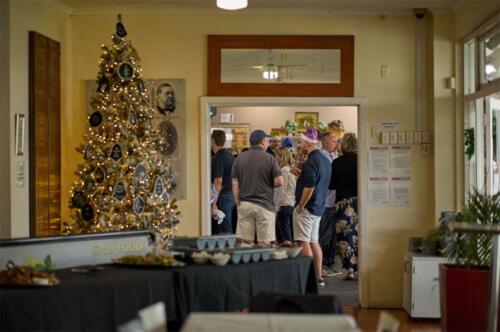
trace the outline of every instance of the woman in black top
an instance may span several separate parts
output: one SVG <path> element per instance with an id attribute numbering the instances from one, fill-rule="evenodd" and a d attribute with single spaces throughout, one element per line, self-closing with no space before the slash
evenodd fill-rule
<path id="1" fill-rule="evenodd" d="M 341 149 L 342 155 L 332 162 L 332 174 L 329 189 L 336 190 L 336 226 L 338 251 L 342 258 L 343 266 L 347 271 L 346 280 L 354 280 L 354 273 L 357 269 L 358 245 L 358 228 L 357 205 L 357 141 L 354 133 L 348 133 L 343 136 L 341 144 Z"/>

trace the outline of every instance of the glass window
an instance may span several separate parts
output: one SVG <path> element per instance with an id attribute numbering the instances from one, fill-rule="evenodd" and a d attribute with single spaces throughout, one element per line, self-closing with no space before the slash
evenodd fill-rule
<path id="1" fill-rule="evenodd" d="M 486 98 L 486 108 L 491 120 L 491 132 L 489 136 L 489 144 L 487 156 L 487 160 L 489 160 L 488 181 L 489 192 L 492 194 L 496 194 L 500 191 L 499 178 L 499 166 L 500 160 L 498 159 L 500 155 L 500 136 L 497 132 L 500 119 L 500 92 L 492 95 Z"/>
<path id="2" fill-rule="evenodd" d="M 463 46 L 464 56 L 464 94 L 466 100 L 464 104 L 465 152 L 465 187 L 466 195 L 471 189 L 476 188 L 480 191 L 495 194 L 500 192 L 499 168 L 500 160 L 500 133 L 496 132 L 500 122 L 500 85 L 484 85 L 500 78 L 500 23 L 489 30 L 486 30 L 476 38 L 466 41 Z"/>
<path id="3" fill-rule="evenodd" d="M 496 79 L 500 78 L 500 27 L 497 27 L 491 31 L 493 32 L 488 33 L 485 37 L 481 39 L 480 43 L 481 47 L 481 53 L 482 71 L 481 75 L 482 79 L 481 82 L 483 83 L 490 82 Z"/>

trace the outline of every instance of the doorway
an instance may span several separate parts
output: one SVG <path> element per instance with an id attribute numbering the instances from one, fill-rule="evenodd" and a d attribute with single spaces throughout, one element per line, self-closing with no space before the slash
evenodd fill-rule
<path id="1" fill-rule="evenodd" d="M 201 117 L 201 128 L 200 132 L 201 140 L 201 154 L 200 158 L 201 164 L 201 235 L 209 235 L 211 231 L 210 196 L 210 144 L 211 114 L 219 108 L 244 107 L 282 107 L 307 109 L 308 108 L 335 107 L 344 106 L 357 108 L 358 157 L 358 213 L 359 233 L 358 252 L 359 256 L 358 275 L 358 297 L 360 306 L 366 306 L 367 301 L 366 297 L 368 284 L 366 267 L 363 254 L 367 249 L 363 242 L 366 230 L 366 212 L 367 188 L 367 115 L 364 107 L 365 99 L 361 98 L 285 97 L 202 97 L 200 101 Z"/>

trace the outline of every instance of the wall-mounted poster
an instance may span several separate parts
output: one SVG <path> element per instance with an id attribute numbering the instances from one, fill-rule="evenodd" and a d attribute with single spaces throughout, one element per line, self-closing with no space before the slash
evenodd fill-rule
<path id="1" fill-rule="evenodd" d="M 150 101 L 153 112 L 153 125 L 160 129 L 161 134 L 165 136 L 166 140 L 165 146 L 161 148 L 160 153 L 162 157 L 168 160 L 173 170 L 177 186 L 173 196 L 178 199 L 186 199 L 186 129 L 186 107 L 185 98 L 186 96 L 184 79 L 146 79 L 142 82 L 147 90 L 150 97 Z M 91 96 L 95 93 L 96 83 L 93 79 L 86 81 L 86 90 L 87 110 L 89 115 L 95 112 L 90 105 Z"/>

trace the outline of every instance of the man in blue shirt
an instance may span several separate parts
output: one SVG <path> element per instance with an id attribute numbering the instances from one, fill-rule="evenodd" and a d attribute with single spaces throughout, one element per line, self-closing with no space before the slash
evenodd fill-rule
<path id="1" fill-rule="evenodd" d="M 335 209 L 336 194 L 336 190 L 328 190 L 325 203 L 325 211 L 321 219 L 319 229 L 319 242 L 322 249 L 323 257 L 323 266 L 322 270 L 323 276 L 334 276 L 342 273 L 335 270 L 334 263 L 337 243 L 336 230 L 336 220 L 335 216 L 336 208 Z M 337 142 L 337 138 L 333 132 L 326 132 L 321 136 L 322 147 L 319 151 L 329 160 L 330 164 L 337 158 L 336 151 L 338 146 Z"/>
<path id="2" fill-rule="evenodd" d="M 233 234 L 234 232 L 232 228 L 232 213 L 235 204 L 232 192 L 232 168 L 234 161 L 234 157 L 230 152 L 223 148 L 226 140 L 225 132 L 221 130 L 213 130 L 211 137 L 211 144 L 214 155 L 212 159 L 211 170 L 211 180 L 215 189 L 216 195 L 212 204 L 212 215 L 217 216 L 217 210 L 223 211 L 225 217 L 221 220 L 216 218 L 212 220 L 212 234 Z"/>
<path id="3" fill-rule="evenodd" d="M 319 238 L 319 226 L 321 218 L 325 210 L 325 201 L 330 180 L 331 174 L 331 166 L 329 160 L 317 149 L 318 139 L 317 129 L 309 128 L 305 133 L 301 135 L 300 148 L 308 153 L 307 160 L 304 162 L 302 171 L 297 181 L 295 194 L 296 200 L 296 206 L 293 216 L 293 229 L 295 241 L 300 241 L 303 255 L 312 257 L 319 285 L 325 285 L 322 275 L 322 251 L 318 242 Z"/>

